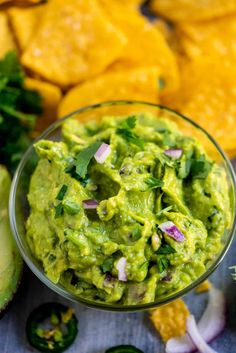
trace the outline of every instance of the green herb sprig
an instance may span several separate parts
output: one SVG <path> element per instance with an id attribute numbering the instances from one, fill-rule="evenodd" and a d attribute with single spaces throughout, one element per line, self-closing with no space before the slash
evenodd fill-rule
<path id="1" fill-rule="evenodd" d="M 35 91 L 29 90 L 24 87 L 24 81 L 25 75 L 15 52 L 9 52 L 0 62 L 0 137 L 0 163 L 5 164 L 13 173 L 24 152 L 27 148 L 31 140 L 30 134 L 33 129 L 35 124 L 36 116 L 42 113 L 42 100 L 39 94 Z"/>
<path id="2" fill-rule="evenodd" d="M 117 134 L 118 134 L 121 136 L 128 142 L 136 145 L 142 149 L 144 148 L 144 144 L 143 140 L 134 133 L 133 129 L 135 128 L 137 119 L 136 118 L 135 116 L 130 116 L 122 122 L 120 126 L 117 130 Z"/>

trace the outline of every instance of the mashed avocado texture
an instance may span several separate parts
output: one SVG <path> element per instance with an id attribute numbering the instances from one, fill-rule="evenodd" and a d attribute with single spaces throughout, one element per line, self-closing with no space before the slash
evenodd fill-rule
<path id="1" fill-rule="evenodd" d="M 211 160 L 196 139 L 182 135 L 173 123 L 164 119 L 157 119 L 148 113 L 120 118 L 108 116 L 97 122 L 83 124 L 76 120 L 67 120 L 63 125 L 61 142 L 41 140 L 34 145 L 40 161 L 32 175 L 28 197 L 31 211 L 27 223 L 27 240 L 32 252 L 42 265 L 47 276 L 55 283 L 59 282 L 67 289 L 79 297 L 106 303 L 135 304 L 148 303 L 184 288 L 202 274 L 221 250 L 221 239 L 230 222 L 228 187 L 224 170 Z M 93 157 L 102 144 L 106 144 L 106 159 L 99 162 Z"/>

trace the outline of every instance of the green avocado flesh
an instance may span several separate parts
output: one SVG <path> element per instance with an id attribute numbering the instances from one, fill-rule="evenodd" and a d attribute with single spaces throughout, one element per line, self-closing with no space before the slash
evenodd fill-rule
<path id="1" fill-rule="evenodd" d="M 221 240 L 225 231 L 231 224 L 229 193 L 225 171 L 210 159 L 199 142 L 194 138 L 185 136 L 180 133 L 174 123 L 147 113 L 129 117 L 104 117 L 98 122 L 81 123 L 75 120 L 67 120 L 62 126 L 62 141 L 57 142 L 42 140 L 34 145 L 40 161 L 32 175 L 28 197 L 31 210 L 27 223 L 27 240 L 32 252 L 42 265 L 47 276 L 55 283 L 59 283 L 80 298 L 101 302 L 128 305 L 149 303 L 173 293 L 185 287 L 196 279 L 206 270 L 222 249 Z M 179 241 L 161 230 L 159 226 L 167 221 L 173 222 L 184 237 L 184 241 Z M 101 143 L 109 144 L 111 151 L 103 163 L 98 163 L 93 156 Z M 92 199 L 98 202 L 96 209 L 85 209 L 83 201 Z M 166 155 L 167 149 L 179 149 L 183 152 L 178 158 Z"/>
<path id="2" fill-rule="evenodd" d="M 5 309 L 7 305 L 13 297 L 16 291 L 22 274 L 23 262 L 12 236 L 9 224 L 8 213 L 8 205 L 9 193 L 11 182 L 10 177 L 6 169 L 2 166 L 0 166 L 0 312 Z"/>

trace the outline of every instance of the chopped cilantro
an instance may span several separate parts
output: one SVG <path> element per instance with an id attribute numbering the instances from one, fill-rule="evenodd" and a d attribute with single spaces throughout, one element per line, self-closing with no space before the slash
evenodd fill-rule
<path id="1" fill-rule="evenodd" d="M 81 208 L 79 204 L 75 202 L 71 201 L 66 201 L 64 202 L 63 203 L 63 207 L 67 214 L 71 215 L 75 215 L 75 214 L 79 213 L 79 212 Z"/>
<path id="2" fill-rule="evenodd" d="M 178 169 L 178 177 L 181 179 L 185 179 L 189 177 L 195 178 L 202 179 L 206 178 L 210 171 L 212 167 L 212 163 L 206 160 L 205 156 L 201 155 L 199 158 L 195 159 L 191 158 L 181 162 Z"/>
<path id="3" fill-rule="evenodd" d="M 163 273 L 169 266 L 169 264 L 170 264 L 168 259 L 163 257 L 159 258 L 157 261 L 157 265 L 158 271 L 159 273 Z"/>
<path id="4" fill-rule="evenodd" d="M 162 255 L 175 253 L 176 252 L 175 249 L 168 244 L 164 244 L 155 252 L 158 254 L 162 254 Z"/>
<path id="5" fill-rule="evenodd" d="M 136 241 L 140 239 L 141 237 L 141 230 L 139 228 L 135 228 L 132 232 L 131 236 L 131 240 L 134 241 Z"/>
<path id="6" fill-rule="evenodd" d="M 63 206 L 61 202 L 56 206 L 55 207 L 55 218 L 58 218 L 63 215 Z"/>
<path id="7" fill-rule="evenodd" d="M 210 171 L 212 167 L 212 163 L 206 160 L 205 156 L 203 155 L 202 155 L 197 159 L 193 160 L 191 166 L 191 174 L 193 178 L 197 178 L 202 179 L 206 178 Z"/>
<path id="8" fill-rule="evenodd" d="M 13 172 L 21 158 L 24 152 L 27 148 L 31 140 L 29 135 L 33 128 L 35 123 L 36 116 L 42 112 L 42 102 L 41 98 L 37 92 L 29 90 L 24 87 L 24 73 L 15 52 L 9 52 L 0 62 L 0 137 L 0 163 L 4 164 Z"/>
<path id="9" fill-rule="evenodd" d="M 165 183 L 161 180 L 154 177 L 150 177 L 146 179 L 145 182 L 148 185 L 149 189 L 159 188 L 163 186 L 164 184 Z"/>
<path id="10" fill-rule="evenodd" d="M 103 143 L 98 141 L 93 144 L 79 152 L 76 158 L 75 164 L 76 168 L 75 170 L 78 175 L 83 179 L 84 179 L 87 173 L 87 169 L 90 162 L 92 158 L 100 146 Z"/>
<path id="11" fill-rule="evenodd" d="M 61 201 L 63 200 L 68 188 L 68 186 L 64 184 L 61 188 L 57 195 L 56 199 Z"/>
<path id="12" fill-rule="evenodd" d="M 132 117 L 129 117 L 121 123 L 121 125 L 117 130 L 117 134 L 118 134 L 124 138 L 127 142 L 134 144 L 143 149 L 144 145 L 144 144 L 143 140 L 134 133 L 133 130 L 135 128 L 136 124 L 136 119 L 134 116 L 130 116 Z"/>
<path id="13" fill-rule="evenodd" d="M 110 272 L 112 269 L 114 262 L 114 258 L 110 257 L 108 258 L 106 258 L 103 263 L 101 267 L 104 274 L 105 273 Z"/>

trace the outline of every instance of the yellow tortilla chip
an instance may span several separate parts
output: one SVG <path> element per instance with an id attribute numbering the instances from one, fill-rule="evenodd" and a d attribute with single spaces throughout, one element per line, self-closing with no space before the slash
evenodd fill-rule
<path id="1" fill-rule="evenodd" d="M 197 290 L 194 290 L 198 293 L 206 292 L 207 291 L 212 287 L 211 283 L 207 280 L 203 282 L 195 289 Z"/>
<path id="2" fill-rule="evenodd" d="M 189 310 L 183 300 L 179 299 L 176 300 L 152 311 L 151 312 L 150 318 L 156 329 L 164 341 L 167 342 L 170 338 L 184 335 L 186 331 L 186 322 L 187 318 L 190 314 Z"/>
<path id="3" fill-rule="evenodd" d="M 2 58 L 8 51 L 16 49 L 15 48 L 15 46 L 12 34 L 11 33 L 8 23 L 7 15 L 3 12 L 0 11 L 0 36 L 1 40 L 0 47 L 0 58 Z"/>
<path id="4" fill-rule="evenodd" d="M 62 86 L 69 86 L 94 76 L 102 71 L 119 56 L 126 43 L 126 38 L 108 19 L 99 4 L 93 0 L 53 0 L 48 3 L 38 30 L 30 44 L 27 48 L 22 57 L 22 63 L 28 68 L 50 81 Z"/>
<path id="5" fill-rule="evenodd" d="M 61 117 L 83 106 L 110 100 L 138 100 L 156 103 L 158 102 L 158 84 L 159 70 L 155 67 L 148 68 L 141 68 L 119 72 L 108 72 L 99 76 L 98 77 L 87 81 L 71 89 L 63 99 L 59 107 L 59 116 Z"/>
<path id="6" fill-rule="evenodd" d="M 117 10 L 118 10 L 118 7 L 116 6 L 119 6 L 121 10 L 121 6 L 125 6 L 127 9 L 127 7 L 132 9 L 133 8 L 137 8 L 144 3 L 145 0 L 99 0 L 99 1 L 103 6 L 107 7 L 111 7 Z"/>
<path id="7" fill-rule="evenodd" d="M 10 22 L 12 28 L 20 50 L 22 51 L 26 48 L 35 32 L 37 29 L 39 21 L 45 10 L 47 5 L 41 5 L 37 6 L 29 7 L 27 8 L 13 7 L 8 10 L 8 14 Z"/>
<path id="8" fill-rule="evenodd" d="M 42 131 L 48 127 L 57 117 L 57 111 L 58 105 L 62 97 L 62 93 L 59 87 L 49 83 L 37 80 L 37 79 L 30 78 L 26 78 L 25 80 L 25 84 L 26 88 L 37 91 L 41 95 L 43 102 L 43 114 L 42 116 L 38 118 L 36 128 L 37 131 Z"/>
<path id="9" fill-rule="evenodd" d="M 232 13 L 236 11 L 236 0 L 172 0 L 151 0 L 150 4 L 151 8 L 155 13 L 175 22 L 190 22 L 206 20 L 212 19 Z"/>
<path id="10" fill-rule="evenodd" d="M 148 66 L 158 66 L 160 69 L 160 74 L 165 84 L 160 94 L 164 94 L 176 90 L 179 84 L 179 73 L 175 57 L 162 34 L 148 21 L 142 16 L 134 12 L 130 15 L 122 14 L 118 12 L 111 12 L 109 15 L 112 20 L 124 33 L 128 39 L 128 42 L 119 60 L 112 65 L 112 69 L 117 70 L 128 68 Z"/>
<path id="11" fill-rule="evenodd" d="M 196 122 L 210 133 L 226 151 L 234 151 L 236 148 L 236 131 L 235 127 L 236 115 L 236 70 L 231 64 L 223 63 L 220 59 L 208 58 L 204 58 L 197 60 L 185 60 L 183 63 L 181 73 L 182 80 L 181 87 L 175 98 L 169 99 L 169 106 L 176 109 Z"/>
<path id="12" fill-rule="evenodd" d="M 210 56 L 215 58 L 219 57 L 227 61 L 232 61 L 234 64 L 236 57 L 236 15 L 229 16 L 207 22 L 191 24 L 181 24 L 177 26 L 177 30 L 178 36 L 184 51 L 188 57 L 193 58 L 200 56 Z"/>

